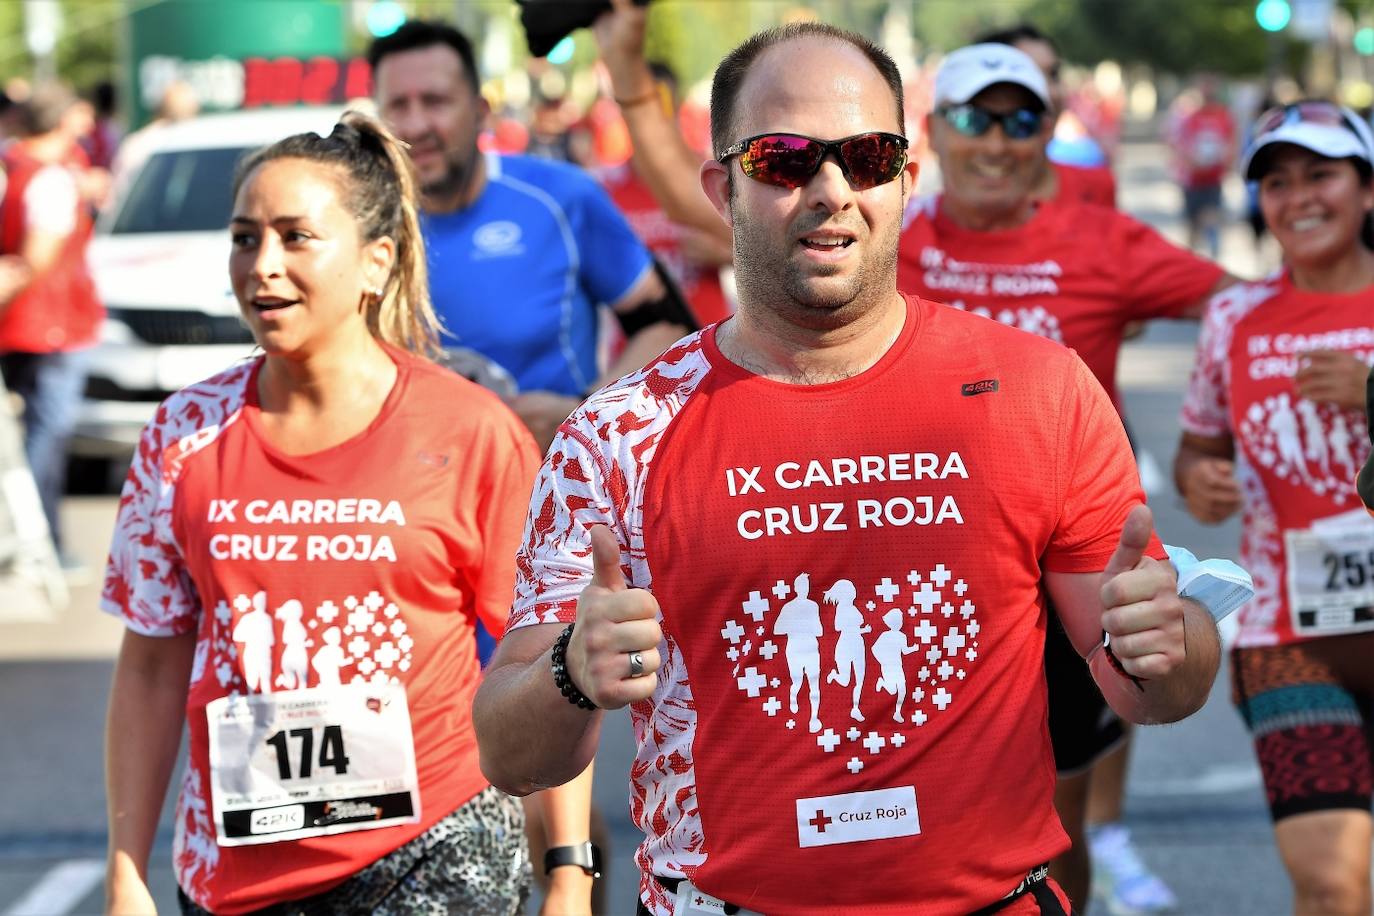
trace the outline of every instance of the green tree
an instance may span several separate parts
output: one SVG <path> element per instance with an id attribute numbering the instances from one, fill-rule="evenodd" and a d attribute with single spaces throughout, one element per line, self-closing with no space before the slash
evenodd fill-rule
<path id="1" fill-rule="evenodd" d="M 1265 69 L 1271 39 L 1254 22 L 1254 0 L 1151 0 L 1139 3 L 1122 0 L 1032 0 L 1026 9 L 1027 17 L 1056 39 L 1065 58 L 1087 65 L 1110 59 L 1126 64 L 1143 64 L 1160 71 L 1183 75 L 1205 70 L 1237 75 L 1255 74 Z M 1288 45 L 1286 37 L 1273 39 Z"/>

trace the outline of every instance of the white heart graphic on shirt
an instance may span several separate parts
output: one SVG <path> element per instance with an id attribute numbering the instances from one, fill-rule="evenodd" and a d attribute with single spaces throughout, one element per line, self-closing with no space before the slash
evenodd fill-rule
<path id="1" fill-rule="evenodd" d="M 793 733 L 814 735 L 819 752 L 839 758 L 850 752 L 843 769 L 855 776 L 864 769 L 864 760 L 904 746 L 912 732 L 950 709 L 979 652 L 977 609 L 966 581 L 940 563 L 927 570 L 908 569 L 905 573 L 857 586 L 847 578 L 828 583 L 817 600 L 807 572 L 752 592 L 740 603 L 740 615 L 729 617 L 720 631 L 737 689 Z M 828 633 L 835 635 L 829 658 L 822 650 L 820 639 Z M 841 721 L 826 720 L 837 708 L 846 710 Z"/>

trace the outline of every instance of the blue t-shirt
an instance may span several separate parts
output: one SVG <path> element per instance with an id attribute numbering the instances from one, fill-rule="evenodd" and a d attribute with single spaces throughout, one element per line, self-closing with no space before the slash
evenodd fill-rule
<path id="1" fill-rule="evenodd" d="M 598 306 L 616 302 L 628 292 L 651 265 L 649 253 L 600 186 L 576 166 L 528 157 L 487 155 L 487 183 L 475 204 L 463 210 L 447 214 L 421 214 L 421 225 L 427 247 L 431 294 L 437 314 L 446 328 L 445 343 L 467 347 L 495 361 L 511 373 L 522 391 L 542 390 L 581 396 L 597 379 Z"/>

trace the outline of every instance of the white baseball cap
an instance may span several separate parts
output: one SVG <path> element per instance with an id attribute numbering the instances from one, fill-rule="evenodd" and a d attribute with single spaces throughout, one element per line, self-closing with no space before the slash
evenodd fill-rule
<path id="1" fill-rule="evenodd" d="M 964 104 L 988 87 L 1002 82 L 1023 87 L 1035 95 L 1047 110 L 1051 107 L 1049 89 L 1043 73 L 1028 55 L 1012 46 L 999 43 L 981 43 L 963 47 L 952 52 L 944 58 L 935 76 L 933 104 L 937 107 L 947 104 Z"/>
<path id="2" fill-rule="evenodd" d="M 1256 180 L 1258 176 L 1252 173 L 1257 153 L 1273 144 L 1289 143 L 1332 159 L 1355 158 L 1374 164 L 1374 134 L 1367 122 L 1350 109 L 1325 100 L 1306 100 L 1273 109 L 1261 115 L 1252 131 L 1253 137 L 1244 155 L 1240 171 L 1246 180 Z"/>

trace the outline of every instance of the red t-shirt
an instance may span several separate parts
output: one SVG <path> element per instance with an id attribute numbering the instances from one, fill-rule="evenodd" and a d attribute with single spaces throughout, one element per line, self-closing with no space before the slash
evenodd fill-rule
<path id="1" fill-rule="evenodd" d="M 683 249 L 683 236 L 688 230 L 670 220 L 648 188 L 629 164 L 603 169 L 599 174 L 600 180 L 615 204 L 630 224 L 635 233 L 664 265 L 678 283 L 685 298 L 699 324 L 704 326 L 727 317 L 733 311 L 720 285 L 718 268 L 689 259 Z"/>
<path id="2" fill-rule="evenodd" d="M 203 908 L 232 915 L 324 891 L 423 832 L 487 786 L 479 770 L 470 708 L 479 677 L 473 626 L 479 616 L 492 633 L 502 633 L 512 593 L 514 551 L 537 456 L 525 427 L 492 395 L 440 367 L 393 349 L 399 375 L 381 410 L 366 431 L 326 451 L 298 456 L 284 455 L 265 440 L 260 424 L 255 382 L 261 359 L 238 366 L 169 397 L 145 430 L 124 488 L 103 592 L 102 609 L 122 617 L 133 632 L 154 636 L 198 634 L 187 704 L 189 762 L 180 794 L 174 859 L 179 884 Z M 421 809 L 416 823 L 257 845 L 219 845 L 211 805 L 207 705 L 217 699 L 328 685 L 401 685 L 410 714 Z"/>
<path id="3" fill-rule="evenodd" d="M 912 201 L 899 245 L 898 289 L 990 317 L 1075 349 L 1117 405 L 1121 404 L 1114 379 L 1124 326 L 1132 321 L 1179 316 L 1213 288 L 1224 272 L 1218 266 L 1168 242 L 1150 227 L 1113 209 L 1054 202 L 1041 203 L 1030 221 L 1011 230 L 980 232 L 962 228 L 944 213 L 939 195 Z"/>
<path id="4" fill-rule="evenodd" d="M 1068 848 L 1052 805 L 1055 773 L 1046 727 L 1043 572 L 1100 572 L 1116 547 L 1125 515 L 1143 499 L 1121 423 L 1083 364 L 1069 350 L 913 297 L 902 333 L 878 363 L 851 380 L 812 386 L 782 384 L 753 375 L 720 355 L 713 327 L 685 339 L 647 367 L 595 396 L 563 425 L 537 482 L 522 548 L 511 628 L 574 620 L 577 597 L 591 576 L 588 525 L 606 523 L 620 540 L 628 582 L 653 591 L 661 610 L 663 664 L 652 699 L 631 707 L 639 751 L 631 770 L 631 816 L 647 837 L 638 852 L 642 899 L 657 916 L 672 911 L 664 889 L 648 876 L 684 877 L 728 902 L 768 913 L 970 912 L 1002 898 L 1035 866 Z M 1031 912 L 1030 897 L 1007 913 Z"/>
<path id="5" fill-rule="evenodd" d="M 1362 510 L 1354 479 L 1370 453 L 1363 413 L 1297 397 L 1293 380 L 1304 352 L 1318 349 L 1347 351 L 1374 365 L 1374 287 L 1351 295 L 1316 294 L 1296 289 L 1285 273 L 1263 281 L 1237 285 L 1218 294 L 1209 305 L 1198 346 L 1197 359 L 1180 419 L 1184 430 L 1205 437 L 1231 437 L 1235 444 L 1237 475 L 1244 493 L 1241 562 L 1254 578 L 1256 596 L 1241 609 L 1238 645 L 1245 647 L 1287 643 L 1328 634 L 1374 628 L 1374 524 Z M 1334 526 L 1354 528 L 1322 549 L 1312 548 L 1312 534 Z"/>
<path id="6" fill-rule="evenodd" d="M 1077 203 L 1116 208 L 1116 183 L 1111 169 L 1106 166 L 1082 166 L 1060 163 L 1052 163 L 1059 182 L 1059 189 L 1055 200 L 1067 203 Z"/>
<path id="7" fill-rule="evenodd" d="M 1183 117 L 1170 139 L 1174 148 L 1178 178 L 1183 187 L 1196 188 L 1219 185 L 1231 167 L 1236 138 L 1235 124 L 1229 110 L 1218 102 L 1203 106 Z"/>

